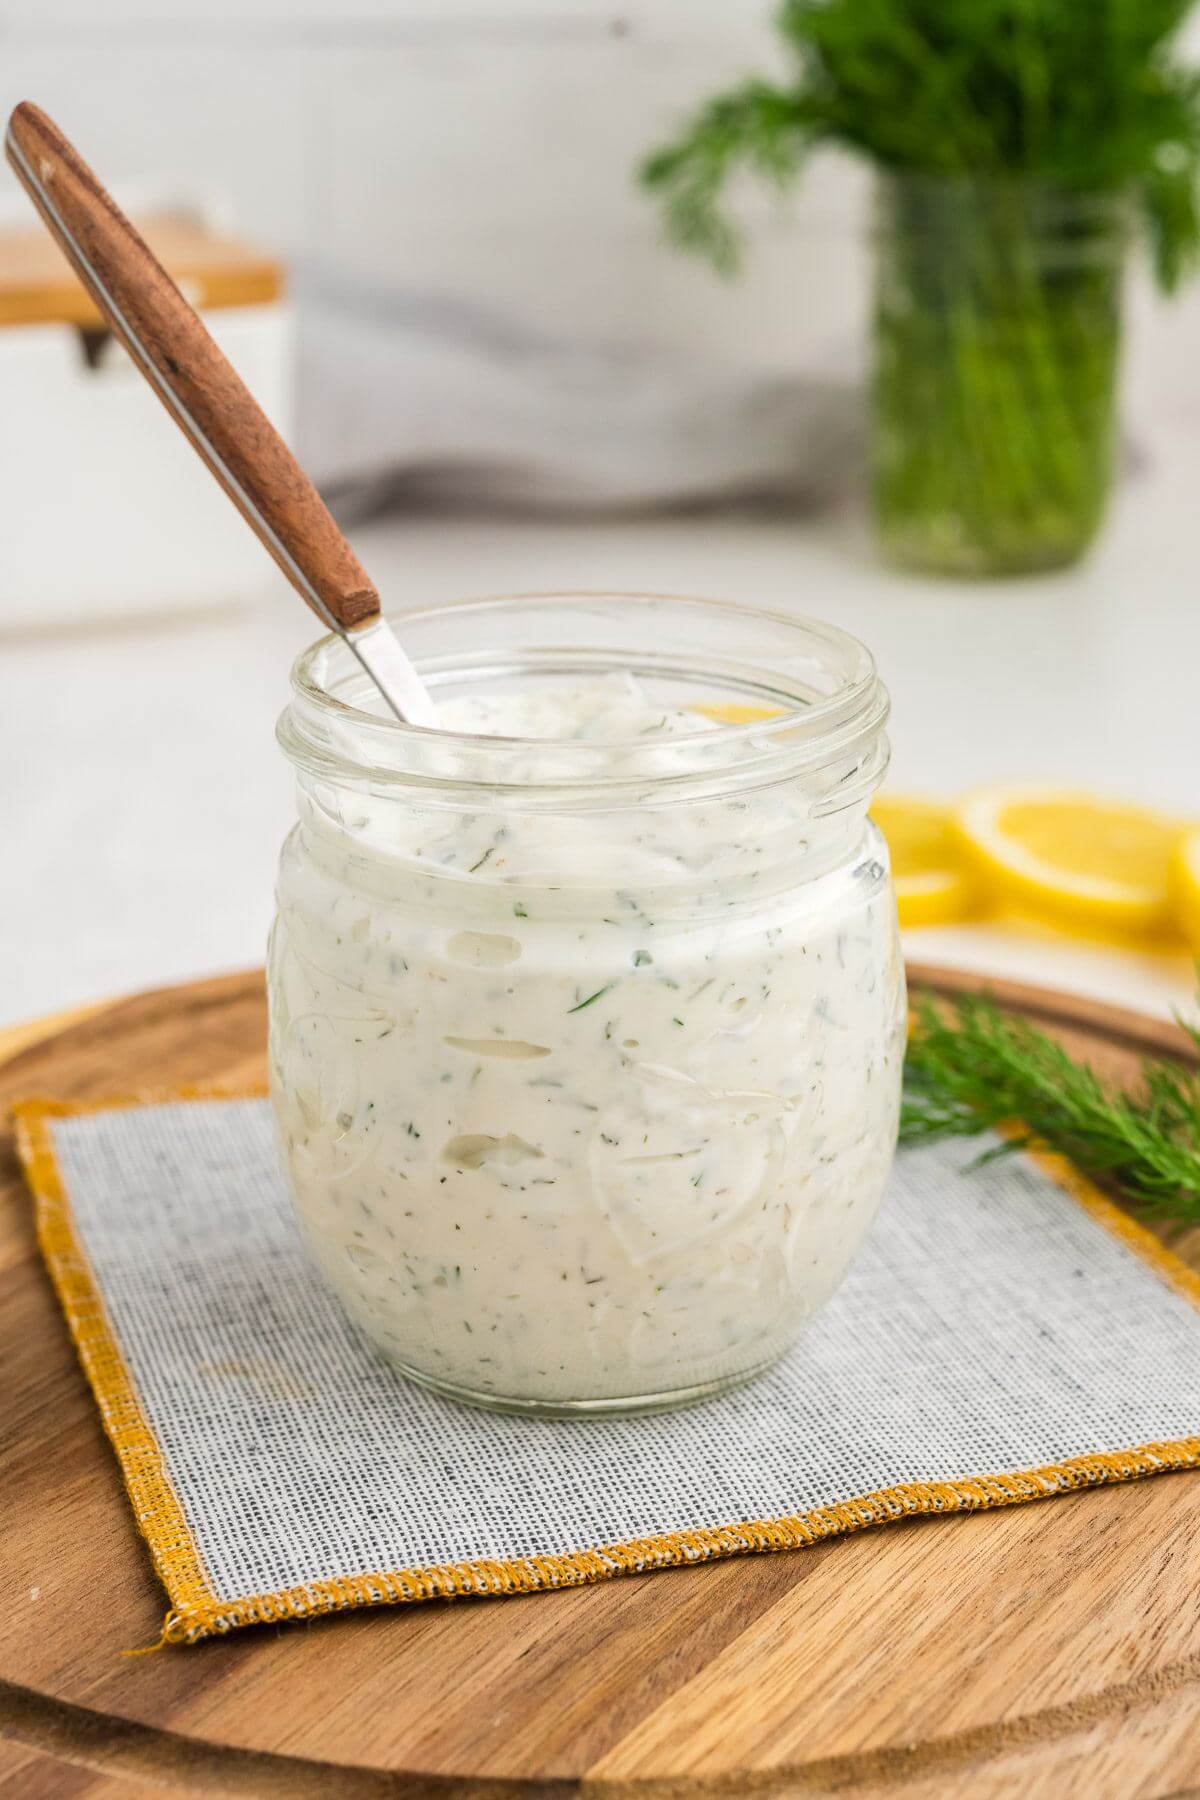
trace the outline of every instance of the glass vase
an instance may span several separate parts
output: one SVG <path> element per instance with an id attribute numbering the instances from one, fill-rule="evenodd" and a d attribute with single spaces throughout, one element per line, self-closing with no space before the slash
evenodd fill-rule
<path id="1" fill-rule="evenodd" d="M 1112 480 L 1127 210 L 1121 195 L 1072 193 L 1041 182 L 950 179 L 888 175 L 879 184 L 873 390 L 873 477 L 875 520 L 884 555 L 903 566 L 960 576 L 1020 574 L 1069 565 L 1087 549 L 1103 520 Z"/>

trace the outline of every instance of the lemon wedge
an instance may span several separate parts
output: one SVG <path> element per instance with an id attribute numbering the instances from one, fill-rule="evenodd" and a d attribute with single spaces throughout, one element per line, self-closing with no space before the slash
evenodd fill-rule
<path id="1" fill-rule="evenodd" d="M 957 809 L 956 822 L 965 853 L 994 897 L 1087 929 L 1122 932 L 1154 932 L 1170 921 L 1172 864 L 1180 829 L 1178 823 L 1139 807 L 1043 785 L 1014 784 L 985 787 L 968 794 Z"/>
<path id="2" fill-rule="evenodd" d="M 1190 944 L 1200 953 L 1200 825 L 1185 831 L 1177 842 L 1173 868 L 1177 918 Z"/>
<path id="3" fill-rule="evenodd" d="M 978 887 L 959 846 L 952 813 L 938 803 L 909 796 L 877 796 L 870 813 L 888 841 L 901 926 L 916 927 L 945 923 L 967 916 L 977 909 Z"/>

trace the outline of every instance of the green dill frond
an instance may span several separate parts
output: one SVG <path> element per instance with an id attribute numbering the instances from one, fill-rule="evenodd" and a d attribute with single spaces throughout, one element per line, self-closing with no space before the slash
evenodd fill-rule
<path id="1" fill-rule="evenodd" d="M 1093 1070 L 1028 1022 L 1005 1013 L 989 999 L 965 998 L 946 1004 L 924 996 L 917 1001 L 905 1069 L 900 1141 L 915 1144 L 1018 1125 L 1026 1135 L 1005 1145 L 1005 1150 L 1030 1141 L 1062 1154 L 1085 1172 L 1111 1182 L 1131 1200 L 1189 1223 L 1200 1223 L 1200 1068 L 1172 1062 L 1146 1063 L 1138 1093 L 1111 1092 Z M 1200 1027 L 1185 1023 L 1187 1032 L 1200 1057 Z"/>
<path id="2" fill-rule="evenodd" d="M 735 167 L 744 166 L 782 186 L 797 170 L 808 141 L 797 97 L 764 82 L 754 81 L 707 104 L 675 143 L 655 152 L 642 163 L 640 174 L 644 185 L 663 194 L 668 235 L 682 247 L 706 254 L 723 273 L 732 273 L 737 261 L 737 236 L 717 203 Z"/>

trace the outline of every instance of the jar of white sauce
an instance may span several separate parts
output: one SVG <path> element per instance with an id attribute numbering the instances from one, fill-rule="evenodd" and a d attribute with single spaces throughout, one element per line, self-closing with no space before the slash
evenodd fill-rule
<path id="1" fill-rule="evenodd" d="M 772 1364 L 835 1289 L 872 1224 L 895 1144 L 906 1003 L 885 847 L 866 810 L 886 765 L 886 696 L 864 647 L 828 626 L 706 600 L 590 594 L 505 598 L 410 613 L 396 624 L 440 703 L 442 731 L 406 727 L 387 717 L 340 639 L 324 639 L 298 660 L 279 738 L 296 769 L 299 821 L 283 848 L 270 961 L 270 1085 L 288 1174 L 306 1244 L 350 1314 L 398 1369 L 450 1397 L 541 1414 L 634 1411 L 680 1404 L 722 1391 Z"/>

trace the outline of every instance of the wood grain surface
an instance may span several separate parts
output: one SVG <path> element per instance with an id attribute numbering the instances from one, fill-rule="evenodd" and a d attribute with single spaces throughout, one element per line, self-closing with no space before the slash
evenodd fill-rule
<path id="1" fill-rule="evenodd" d="M 352 629 L 379 614 L 379 596 L 311 482 L 174 282 L 95 176 L 53 122 L 35 106 L 23 101 L 10 115 L 6 143 L 9 161 L 113 332 L 284 573 L 322 619 Z"/>
<path id="2" fill-rule="evenodd" d="M 154 248 L 154 254 L 196 308 L 207 311 L 267 304 L 279 299 L 284 291 L 283 267 L 274 259 L 241 240 L 209 229 L 192 214 L 178 211 L 155 211 L 139 214 L 136 229 Z M 31 224 L 0 226 L 0 328 L 25 325 L 67 325 L 90 331 L 103 330 L 105 320 L 48 232 L 29 213 Z"/>
<path id="3" fill-rule="evenodd" d="M 557 1593 L 436 1603 L 239 1632 L 229 1639 L 132 1658 L 121 1652 L 154 1641 L 165 1606 L 34 1245 L 27 1198 L 7 1139 L 0 1174 L 0 1366 L 4 1367 L 0 1652 L 0 1791 L 32 1799 L 183 1791 L 262 1795 L 631 1795 L 795 1794 L 942 1800 L 961 1795 L 1144 1800 L 1200 1787 L 1200 1478 L 1179 1474 L 986 1514 L 908 1521 L 797 1552 L 732 1560 Z M 265 1019 L 261 977 L 248 974 L 118 1002 L 17 1053 L 0 1070 L 0 1100 L 36 1093 L 78 1099 L 190 1080 L 248 1081 L 262 1078 Z M 998 993 L 1071 1039 L 1114 1076 L 1130 1078 L 1140 1054 L 1181 1049 L 1174 1027 L 1091 1004 L 995 983 Z M 939 989 L 976 985 L 965 977 L 924 972 Z M 1175 1245 L 1200 1267 L 1193 1239 Z"/>

